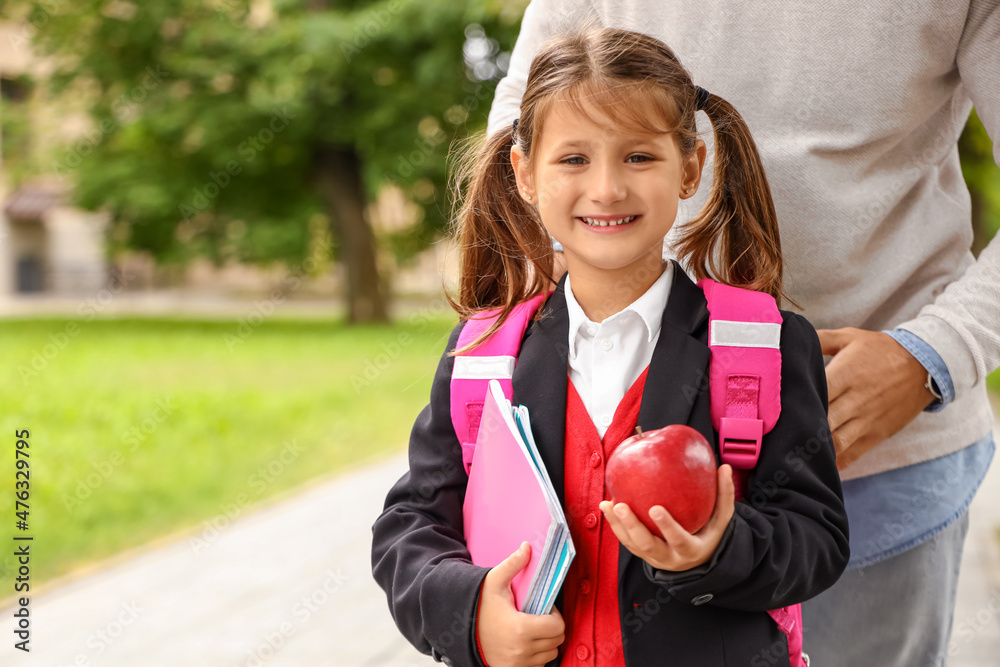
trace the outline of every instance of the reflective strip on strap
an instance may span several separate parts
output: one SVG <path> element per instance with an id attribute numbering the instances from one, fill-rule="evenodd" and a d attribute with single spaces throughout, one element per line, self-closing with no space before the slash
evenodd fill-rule
<path id="1" fill-rule="evenodd" d="M 452 375 L 452 379 L 511 379 L 515 364 L 515 357 L 511 356 L 456 356 L 454 360 L 454 365 Z"/>
<path id="2" fill-rule="evenodd" d="M 780 349 L 781 323 L 766 323 L 738 321 L 712 320 L 709 346 L 769 348 Z"/>

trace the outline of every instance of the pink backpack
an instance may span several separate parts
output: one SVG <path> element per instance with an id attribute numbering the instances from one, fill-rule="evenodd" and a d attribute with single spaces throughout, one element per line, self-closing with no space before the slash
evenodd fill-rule
<path id="1" fill-rule="evenodd" d="M 713 426 L 719 435 L 721 459 L 733 467 L 738 501 L 744 491 L 748 472 L 757 464 L 763 435 L 773 428 L 780 414 L 781 355 L 779 345 L 782 319 L 774 298 L 765 293 L 732 287 L 703 278 L 697 284 L 704 291 L 709 312 L 709 346 L 711 353 L 709 372 L 710 409 Z M 500 329 L 474 350 L 455 357 L 451 383 L 451 418 L 461 445 L 466 473 L 471 468 L 486 389 L 490 380 L 498 380 L 508 401 L 514 395 L 511 379 L 524 334 L 539 307 L 548 299 L 549 292 L 518 304 Z M 791 667 L 808 667 L 807 658 L 803 659 L 801 607 L 797 604 L 768 612 L 788 639 Z M 491 326 L 500 313 L 496 310 L 468 320 L 459 337 L 457 347 L 461 348 L 475 340 Z"/>

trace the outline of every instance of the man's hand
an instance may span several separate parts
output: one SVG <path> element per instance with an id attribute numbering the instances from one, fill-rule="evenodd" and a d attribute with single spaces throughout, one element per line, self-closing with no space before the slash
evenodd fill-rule
<path id="1" fill-rule="evenodd" d="M 823 354 L 834 356 L 826 368 L 829 398 L 829 422 L 837 454 L 837 467 L 842 471 L 867 452 L 903 428 L 934 400 L 934 395 L 924 386 L 928 371 L 910 353 L 887 334 L 852 328 L 818 331 Z"/>

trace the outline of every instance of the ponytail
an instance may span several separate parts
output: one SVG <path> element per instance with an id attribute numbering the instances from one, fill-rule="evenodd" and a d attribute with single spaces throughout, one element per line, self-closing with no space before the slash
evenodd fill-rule
<path id="1" fill-rule="evenodd" d="M 466 147 L 458 164 L 453 185 L 453 219 L 460 252 L 460 276 L 457 302 L 448 294 L 449 302 L 462 319 L 468 319 L 485 310 L 502 309 L 497 322 L 474 342 L 459 352 L 474 348 L 500 328 L 516 305 L 545 291 L 552 282 L 552 243 L 535 210 L 517 194 L 518 190 L 510 155 L 515 139 L 513 127 L 507 127 Z"/>
<path id="2" fill-rule="evenodd" d="M 783 264 L 776 213 L 767 178 L 754 141 L 748 127 L 734 107 L 724 99 L 714 94 L 708 94 L 702 107 L 712 123 L 715 140 L 715 163 L 712 189 L 703 208 L 681 231 L 675 247 L 678 256 L 684 259 L 698 279 L 710 277 L 727 284 L 771 294 L 781 306 Z"/>

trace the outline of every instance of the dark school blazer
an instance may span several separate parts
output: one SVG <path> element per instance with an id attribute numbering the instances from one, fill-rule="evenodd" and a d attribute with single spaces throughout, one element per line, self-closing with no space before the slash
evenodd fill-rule
<path id="1" fill-rule="evenodd" d="M 734 516 L 711 562 L 685 572 L 658 571 L 620 546 L 618 599 L 626 664 L 632 667 L 659 665 L 706 667 L 740 665 L 789 665 L 786 638 L 765 611 L 807 600 L 833 585 L 845 568 L 849 557 L 847 520 L 827 417 L 827 389 L 824 365 L 816 332 L 804 317 L 782 310 L 781 418 L 764 439 L 758 465 L 753 469 L 744 501 L 737 502 Z M 450 381 L 454 358 L 444 355 L 440 361 L 431 390 L 430 404 L 419 414 L 410 437 L 409 470 L 388 492 L 383 513 L 373 525 L 372 575 L 386 593 L 392 616 L 403 635 L 422 652 L 455 666 L 482 666 L 475 645 L 474 625 L 481 582 L 488 570 L 472 564 L 463 539 L 462 508 L 467 479 L 463 468 L 460 446 L 450 418 Z M 673 281 L 642 397 L 637 424 L 647 431 L 678 423 L 698 429 L 719 452 L 710 417 L 708 382 L 707 309 L 704 294 L 675 262 Z M 568 362 L 568 322 L 563 279 L 543 307 L 543 316 L 528 327 L 513 376 L 513 401 L 528 406 L 538 447 L 559 497 L 564 501 L 564 441 Z M 447 350 L 454 350 L 463 322 L 450 335 Z M 562 655 L 575 656 L 575 647 L 563 646 Z"/>

